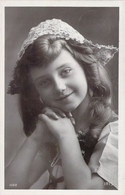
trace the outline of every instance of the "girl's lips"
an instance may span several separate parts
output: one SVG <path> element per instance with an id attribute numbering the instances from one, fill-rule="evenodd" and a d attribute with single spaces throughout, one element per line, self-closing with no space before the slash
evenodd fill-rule
<path id="1" fill-rule="evenodd" d="M 73 94 L 73 92 L 69 94 L 61 97 L 57 99 L 56 100 L 56 101 L 60 101 L 65 99 L 71 95 Z"/>

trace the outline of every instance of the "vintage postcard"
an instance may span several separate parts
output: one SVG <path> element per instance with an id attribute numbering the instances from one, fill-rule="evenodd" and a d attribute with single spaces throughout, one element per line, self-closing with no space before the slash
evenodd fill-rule
<path id="1" fill-rule="evenodd" d="M 1 127 L 0 146 L 1 156 L 0 169 L 1 173 L 0 180 L 0 195 L 20 194 L 65 193 L 81 194 L 84 193 L 88 195 L 94 194 L 121 195 L 125 195 L 125 174 L 124 161 L 125 157 L 124 150 L 125 146 L 124 141 L 125 132 L 124 117 L 125 99 L 124 76 L 125 72 L 124 59 L 124 44 L 125 40 L 124 36 L 125 32 L 124 21 L 125 3 L 122 1 L 50 1 L 11 1 L 0 1 L 0 21 L 1 25 L 0 29 L 1 35 L 0 41 L 1 71 Z"/>

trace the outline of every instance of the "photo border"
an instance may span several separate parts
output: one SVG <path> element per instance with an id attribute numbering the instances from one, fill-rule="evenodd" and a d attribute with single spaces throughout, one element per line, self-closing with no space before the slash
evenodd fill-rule
<path id="1" fill-rule="evenodd" d="M 0 72 L 1 94 L 3 94 L 0 98 L 2 104 L 1 105 L 1 114 L 0 123 L 2 127 L 1 130 L 0 135 L 0 151 L 2 158 L 1 162 L 0 163 L 0 174 L 1 172 L 0 181 L 0 192 L 2 195 L 21 194 L 25 195 L 29 194 L 31 195 L 38 194 L 38 195 L 42 193 L 44 194 L 53 193 L 64 193 L 80 194 L 85 193 L 86 195 L 90 195 L 94 193 L 98 195 L 98 194 L 117 195 L 117 194 L 121 195 L 125 195 L 125 189 L 124 191 L 125 181 L 125 159 L 124 146 L 125 148 L 124 140 L 125 130 L 124 132 L 125 126 L 124 122 L 125 110 L 125 90 L 124 85 L 125 79 L 124 74 L 125 76 L 125 65 L 123 64 L 125 60 L 124 52 L 125 34 L 125 27 L 124 22 L 125 14 L 125 2 L 121 1 L 105 1 L 101 2 L 95 1 L 60 1 L 62 2 L 56 1 L 35 1 L 37 2 L 29 1 L 7 1 L 3 2 L 0 2 L 0 24 L 1 22 L 0 32 L 1 36 L 0 41 L 0 50 L 1 62 L 2 66 L 0 66 Z M 9 190 L 5 190 L 4 187 L 4 136 L 5 122 L 4 124 L 5 118 L 5 94 L 4 90 L 5 84 L 4 82 L 5 78 L 5 64 L 5 41 L 4 43 L 5 37 L 5 7 L 26 6 L 26 7 L 30 6 L 39 6 L 43 7 L 56 6 L 71 6 L 71 2 L 72 2 L 72 6 L 79 7 L 79 6 L 90 7 L 119 7 L 120 18 L 119 25 L 119 107 L 119 161 L 119 189 L 117 190 Z"/>

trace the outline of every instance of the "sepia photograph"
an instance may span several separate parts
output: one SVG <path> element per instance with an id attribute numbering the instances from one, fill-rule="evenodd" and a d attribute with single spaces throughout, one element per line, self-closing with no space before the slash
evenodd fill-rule
<path id="1" fill-rule="evenodd" d="M 5 17 L 5 115 L 4 150 L 4 190 L 20 190 L 24 189 L 29 190 L 37 189 L 46 190 L 113 190 L 119 190 L 118 180 L 118 154 L 119 150 L 118 145 L 119 141 L 118 136 L 119 128 L 118 124 L 119 108 L 119 84 L 119 7 L 93 6 L 60 6 L 6 6 L 4 11 Z"/>

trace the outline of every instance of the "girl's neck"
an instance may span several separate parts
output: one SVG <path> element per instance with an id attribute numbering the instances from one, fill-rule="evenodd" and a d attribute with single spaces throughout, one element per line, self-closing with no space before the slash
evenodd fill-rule
<path id="1" fill-rule="evenodd" d="M 76 131 L 80 130 L 84 130 L 83 131 L 87 128 L 88 128 L 89 124 L 89 101 L 90 103 L 89 98 L 89 96 L 87 95 L 80 105 L 72 112 L 73 116 L 75 120 L 75 127 Z"/>

